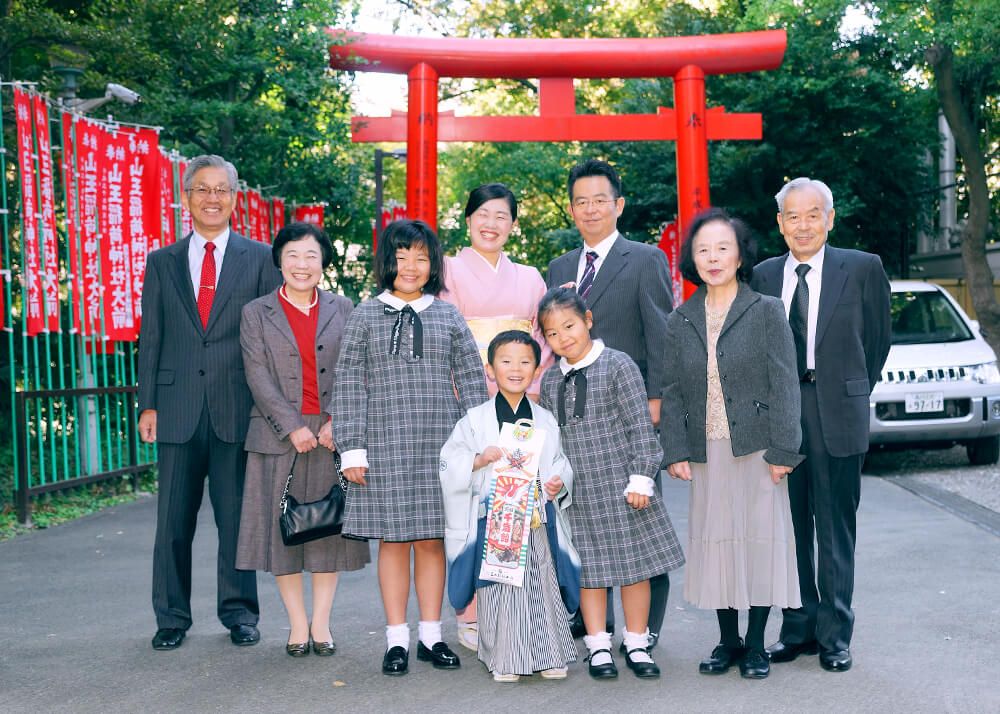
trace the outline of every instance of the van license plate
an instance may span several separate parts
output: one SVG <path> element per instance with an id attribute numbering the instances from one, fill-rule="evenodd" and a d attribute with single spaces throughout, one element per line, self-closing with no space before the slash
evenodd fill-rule
<path id="1" fill-rule="evenodd" d="M 915 413 L 938 412 L 943 411 L 944 407 L 943 392 L 922 392 L 918 393 L 905 393 L 905 409 L 906 413 Z"/>

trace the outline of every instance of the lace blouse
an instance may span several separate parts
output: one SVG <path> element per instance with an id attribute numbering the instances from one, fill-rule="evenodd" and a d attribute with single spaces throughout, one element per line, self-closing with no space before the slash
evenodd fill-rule
<path id="1" fill-rule="evenodd" d="M 728 305 L 724 310 L 717 312 L 710 309 L 706 303 L 707 370 L 706 437 L 710 440 L 730 439 L 730 434 L 727 414 L 725 407 L 717 360 L 717 342 L 728 313 Z"/>

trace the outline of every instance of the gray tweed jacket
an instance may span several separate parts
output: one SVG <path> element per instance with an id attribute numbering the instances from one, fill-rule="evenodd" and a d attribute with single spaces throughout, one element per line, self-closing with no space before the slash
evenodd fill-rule
<path id="1" fill-rule="evenodd" d="M 287 437 L 289 433 L 305 425 L 302 415 L 302 364 L 296 341 L 276 290 L 247 304 L 242 311 L 240 335 L 246 378 L 254 399 L 245 445 L 246 451 L 269 454 L 282 454 L 293 448 Z M 316 337 L 316 362 L 320 404 L 325 409 L 329 401 L 344 328 L 353 309 L 353 303 L 346 297 L 319 290 L 318 302 L 319 310 Z"/>
<path id="2" fill-rule="evenodd" d="M 795 373 L 796 358 L 792 334 L 780 299 L 759 295 L 742 282 L 718 338 L 717 357 L 734 457 L 764 450 L 767 463 L 795 467 L 801 462 L 800 388 Z M 674 366 L 668 373 L 661 408 L 661 438 L 666 464 L 682 461 L 706 462 L 707 342 L 705 308 L 706 290 L 703 286 L 668 317 L 666 339 L 667 363 Z"/>

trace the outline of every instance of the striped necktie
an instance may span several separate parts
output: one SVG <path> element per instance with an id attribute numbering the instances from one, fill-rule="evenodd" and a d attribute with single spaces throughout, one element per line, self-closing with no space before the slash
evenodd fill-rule
<path id="1" fill-rule="evenodd" d="M 585 301 L 592 288 L 596 273 L 595 263 L 598 255 L 595 251 L 591 250 L 586 253 L 586 265 L 578 287 L 578 293 Z"/>

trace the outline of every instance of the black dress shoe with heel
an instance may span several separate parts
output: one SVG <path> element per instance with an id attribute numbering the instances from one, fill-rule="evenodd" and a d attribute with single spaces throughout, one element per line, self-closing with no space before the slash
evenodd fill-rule
<path id="1" fill-rule="evenodd" d="M 636 648 L 628 652 L 626 656 L 626 664 L 638 678 L 660 678 L 660 668 L 653 662 L 633 661 L 631 657 L 632 653 L 649 653 L 647 648 Z"/>
<path id="2" fill-rule="evenodd" d="M 738 645 L 734 646 L 728 645 L 721 643 L 714 648 L 710 656 L 699 664 L 699 672 L 703 674 L 714 675 L 720 675 L 725 673 L 735 664 L 741 661 L 745 653 L 745 649 L 741 640 Z"/>
<path id="3" fill-rule="evenodd" d="M 336 646 L 333 641 L 321 642 L 313 640 L 312 645 L 312 651 L 318 656 L 324 657 L 327 656 L 332 656 L 336 651 Z"/>
<path id="4" fill-rule="evenodd" d="M 401 646 L 395 646 L 388 649 L 383 657 L 382 666 L 382 673 L 391 676 L 396 676 L 405 675 L 408 670 L 408 650 Z"/>
<path id="5" fill-rule="evenodd" d="M 744 657 L 740 661 L 739 666 L 741 677 L 749 679 L 764 679 L 769 675 L 770 669 L 770 661 L 767 654 L 764 650 L 752 649 L 748 649 Z"/>
<path id="6" fill-rule="evenodd" d="M 248 624 L 241 624 L 230 627 L 230 638 L 232 643 L 237 646 L 249 646 L 257 644 L 260 640 L 260 633 L 256 625 Z"/>
<path id="7" fill-rule="evenodd" d="M 186 633 L 185 629 L 175 628 L 159 628 L 152 640 L 152 649 L 163 651 L 176 649 L 180 646 L 185 637 Z"/>
<path id="8" fill-rule="evenodd" d="M 780 640 L 766 650 L 769 656 L 771 662 L 778 663 L 791 662 L 801 655 L 815 655 L 819 652 L 818 643 L 814 640 L 802 643 L 787 643 Z"/>
<path id="9" fill-rule="evenodd" d="M 821 666 L 827 671 L 838 672 L 848 671 L 852 665 L 852 658 L 849 650 L 824 650 L 819 653 L 819 658 Z"/>
<path id="10" fill-rule="evenodd" d="M 431 662 L 434 667 L 438 669 L 458 669 L 460 666 L 460 661 L 457 655 L 449 648 L 447 644 L 442 641 L 435 644 L 429 650 L 422 642 L 418 642 L 417 655 L 418 660 Z"/>
<path id="11" fill-rule="evenodd" d="M 613 659 L 608 663 L 597 665 L 593 664 L 593 656 L 603 653 L 607 653 L 610 658 L 611 654 L 610 649 L 601 649 L 590 653 L 585 659 L 589 664 L 589 673 L 592 678 L 597 679 L 615 679 L 618 675 L 618 671 Z"/>
<path id="12" fill-rule="evenodd" d="M 286 652 L 289 656 L 298 658 L 306 656 L 309 654 L 310 644 L 308 641 L 303 643 L 292 643 L 290 642 L 286 643 Z"/>

